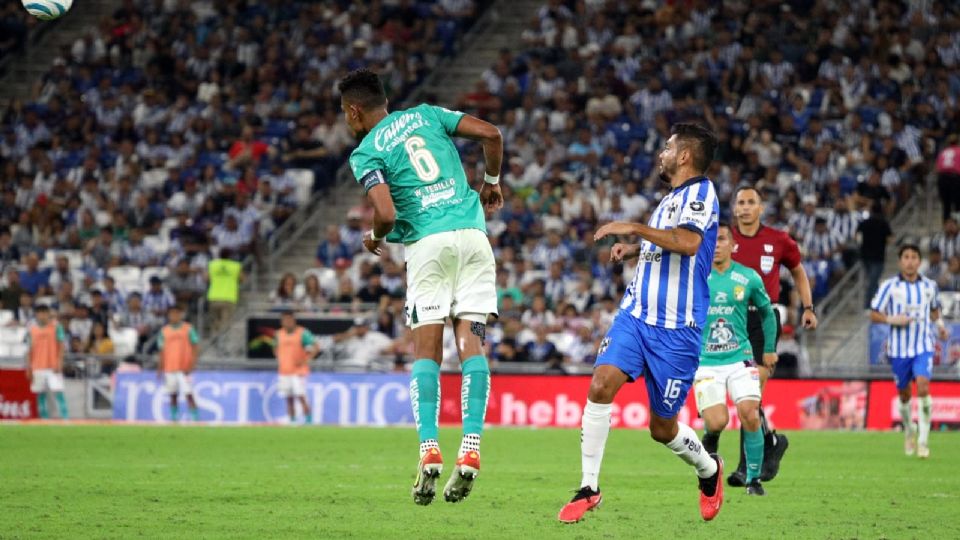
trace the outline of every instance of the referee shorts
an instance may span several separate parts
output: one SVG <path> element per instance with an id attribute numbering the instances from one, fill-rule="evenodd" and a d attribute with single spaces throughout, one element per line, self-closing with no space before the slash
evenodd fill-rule
<path id="1" fill-rule="evenodd" d="M 762 325 L 762 318 L 757 309 L 752 305 L 748 307 L 747 322 L 748 337 L 751 345 L 755 363 L 758 366 L 764 366 L 763 359 L 763 355 L 765 343 Z M 778 343 L 781 336 L 782 329 L 779 309 L 774 308 L 774 313 L 777 327 L 776 334 L 776 342 Z"/>

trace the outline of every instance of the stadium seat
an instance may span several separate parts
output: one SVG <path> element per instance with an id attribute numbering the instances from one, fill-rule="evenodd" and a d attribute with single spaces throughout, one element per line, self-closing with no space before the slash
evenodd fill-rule
<path id="1" fill-rule="evenodd" d="M 169 235 L 158 234 L 160 235 L 152 235 L 144 237 L 143 242 L 145 246 L 151 249 L 154 253 L 163 254 L 168 252 L 170 246 Z"/>
<path id="2" fill-rule="evenodd" d="M 111 328 L 108 333 L 114 345 L 114 354 L 118 356 L 124 356 L 132 354 L 136 352 L 139 337 L 136 328 L 123 327 L 121 328 Z"/>
<path id="3" fill-rule="evenodd" d="M 141 272 L 140 268 L 133 266 L 120 266 L 108 269 L 108 275 L 114 278 L 117 288 L 128 293 L 133 290 L 137 290 L 141 289 Z"/>
<path id="4" fill-rule="evenodd" d="M 0 343 L 0 358 L 8 358 L 13 357 L 12 350 L 10 345 L 4 343 Z"/>
<path id="5" fill-rule="evenodd" d="M 4 326 L 14 320 L 14 312 L 10 310 L 0 310 L 0 326 Z"/>
<path id="6" fill-rule="evenodd" d="M 288 171 L 294 180 L 295 184 L 295 196 L 298 206 L 302 205 L 309 201 L 315 180 L 314 176 L 314 172 L 308 169 L 292 169 Z"/>
<path id="7" fill-rule="evenodd" d="M 141 271 L 140 286 L 145 291 L 149 286 L 149 279 L 155 276 L 165 280 L 169 274 L 169 269 L 162 266 L 157 266 L 155 267 L 149 267 L 145 268 Z"/>
<path id="8" fill-rule="evenodd" d="M 23 326 L 5 326 L 0 328 L 0 342 L 9 346 L 25 343 L 27 332 L 27 328 Z"/>

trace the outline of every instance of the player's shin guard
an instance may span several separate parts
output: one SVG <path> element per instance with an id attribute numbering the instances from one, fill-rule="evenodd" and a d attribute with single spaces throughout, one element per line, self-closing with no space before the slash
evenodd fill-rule
<path id="1" fill-rule="evenodd" d="M 677 436 L 665 445 L 684 461 L 696 468 L 697 474 L 700 478 L 708 478 L 717 473 L 717 463 L 704 448 L 694 430 L 685 424 L 679 422 Z"/>
<path id="2" fill-rule="evenodd" d="M 583 412 L 581 438 L 582 478 L 581 487 L 589 487 L 594 491 L 598 491 L 598 479 L 602 461 L 605 444 L 609 433 L 612 409 L 612 404 L 599 404 L 588 400 Z"/>
<path id="3" fill-rule="evenodd" d="M 919 398 L 918 417 L 918 438 L 917 442 L 919 447 L 923 448 L 928 446 L 928 440 L 931 427 L 932 397 L 928 395 Z"/>
<path id="4" fill-rule="evenodd" d="M 47 397 L 45 393 L 41 393 L 37 395 L 38 413 L 40 419 L 45 419 L 49 418 L 49 413 L 47 405 Z"/>
<path id="5" fill-rule="evenodd" d="M 764 438 L 761 430 L 751 432 L 749 431 L 744 431 L 745 438 L 744 445 L 746 460 L 746 480 L 748 484 L 755 479 L 759 478 L 761 473 L 761 467 L 764 456 Z"/>
<path id="6" fill-rule="evenodd" d="M 913 429 L 911 406 L 911 401 L 909 400 L 905 402 L 901 401 L 899 403 L 899 410 L 904 432 L 908 435 L 912 433 Z"/>
<path id="7" fill-rule="evenodd" d="M 490 385 L 490 373 L 487 360 L 483 355 L 469 357 L 462 366 L 461 404 L 463 419 L 463 438 L 459 453 L 460 457 L 470 451 L 479 451 L 479 444 L 482 433 L 489 395 Z"/>
<path id="8" fill-rule="evenodd" d="M 421 443 L 431 440 L 436 440 L 438 436 L 438 419 L 440 390 L 439 381 L 440 367 L 438 363 L 429 359 L 422 359 L 414 362 L 411 373 L 410 390 L 410 398 L 415 421 Z"/>
<path id="9" fill-rule="evenodd" d="M 55 398 L 58 408 L 59 413 L 61 419 L 68 419 L 68 412 L 65 397 L 63 392 L 58 392 L 55 394 Z"/>
<path id="10" fill-rule="evenodd" d="M 720 436 L 722 432 L 711 432 L 705 429 L 702 441 L 704 447 L 708 453 L 717 453 L 718 449 Z"/>

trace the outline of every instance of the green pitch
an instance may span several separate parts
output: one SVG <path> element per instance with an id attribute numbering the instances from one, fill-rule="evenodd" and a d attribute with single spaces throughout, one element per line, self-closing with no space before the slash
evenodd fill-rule
<path id="1" fill-rule="evenodd" d="M 554 518 L 579 481 L 579 433 L 575 430 L 489 429 L 483 441 L 483 471 L 470 498 L 457 506 L 444 502 L 441 494 L 430 507 L 414 506 L 410 494 L 416 460 L 416 441 L 413 429 L 137 427 L 131 426 L 29 426 L 0 426 L 0 538 L 219 538 L 510 538 L 514 539 L 575 538 L 960 538 L 959 497 L 960 434 L 934 433 L 931 440 L 932 457 L 928 462 L 902 456 L 902 436 L 895 433 L 790 433 L 791 445 L 779 477 L 767 485 L 768 497 L 748 499 L 741 489 L 728 489 L 723 511 L 713 523 L 703 523 L 698 515 L 696 482 L 690 469 L 642 432 L 615 430 L 608 444 L 601 484 L 606 500 L 579 525 L 562 525 Z M 445 429 L 440 438 L 448 464 L 440 483 L 445 483 L 460 439 L 457 431 Z M 728 432 L 721 441 L 721 449 L 733 463 L 736 433 Z"/>

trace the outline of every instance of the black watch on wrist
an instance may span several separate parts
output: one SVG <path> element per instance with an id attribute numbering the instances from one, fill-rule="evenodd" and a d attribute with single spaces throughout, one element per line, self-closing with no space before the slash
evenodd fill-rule
<path id="1" fill-rule="evenodd" d="M 811 304 L 810 306 L 804 306 L 803 309 L 805 311 L 809 310 L 811 313 L 816 314 L 815 306 Z"/>

